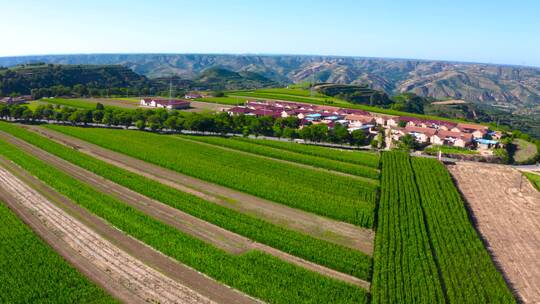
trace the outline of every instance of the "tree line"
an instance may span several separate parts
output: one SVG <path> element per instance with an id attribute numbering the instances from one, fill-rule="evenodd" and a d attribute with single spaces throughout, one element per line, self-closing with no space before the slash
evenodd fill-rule
<path id="1" fill-rule="evenodd" d="M 134 127 L 138 129 L 157 132 L 168 131 L 180 132 L 184 130 L 200 132 L 209 132 L 221 134 L 235 133 L 244 135 L 267 136 L 294 139 L 298 138 L 314 142 L 328 142 L 340 144 L 348 144 L 361 146 L 368 144 L 369 138 L 363 130 L 356 130 L 350 133 L 345 126 L 337 124 L 331 129 L 325 124 L 307 125 L 301 126 L 301 121 L 297 117 L 277 118 L 270 116 L 259 117 L 244 115 L 230 115 L 226 112 L 214 113 L 199 113 L 161 109 L 137 109 L 133 110 L 105 107 L 98 102 L 95 109 L 78 109 L 64 106 L 47 104 L 39 105 L 33 110 L 26 105 L 0 105 L 0 118 L 6 120 L 12 120 L 30 123 L 43 121 L 85 126 L 91 124 L 96 124 L 105 126 L 130 128 Z"/>

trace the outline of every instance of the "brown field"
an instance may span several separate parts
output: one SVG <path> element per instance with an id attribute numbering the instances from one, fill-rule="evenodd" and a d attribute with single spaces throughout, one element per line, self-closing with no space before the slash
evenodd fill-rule
<path id="1" fill-rule="evenodd" d="M 540 194 L 520 172 L 506 166 L 464 162 L 459 162 L 454 165 L 449 165 L 448 168 L 469 205 L 475 223 L 496 263 L 502 271 L 505 277 L 520 299 L 525 303 L 540 303 Z"/>
<path id="2" fill-rule="evenodd" d="M 8 203 L 38 234 L 69 261 L 76 267 L 116 297 L 126 302 L 133 303 L 157 302 L 164 303 L 216 303 L 206 297 L 154 270 L 103 238 L 81 222 L 56 206 L 43 196 L 25 184 L 15 176 L 5 169 L 0 167 L 0 182 L 2 186 L 2 196 Z"/>
<path id="3" fill-rule="evenodd" d="M 256 243 L 247 238 L 204 221 L 162 203 L 149 198 L 99 176 L 29 144 L 10 135 L 0 131 L 0 138 L 17 146 L 26 152 L 59 169 L 73 177 L 93 187 L 99 191 L 117 198 L 150 216 L 191 235 L 227 251 L 232 254 L 239 254 L 249 250 L 259 250 L 288 262 L 315 272 L 365 288 L 369 290 L 369 283 L 349 275 L 344 274 L 291 255 L 260 243 Z"/>
<path id="4" fill-rule="evenodd" d="M 224 187 L 207 182 L 170 170 L 118 153 L 100 147 L 46 128 L 34 126 L 23 126 L 28 129 L 50 138 L 57 142 L 71 147 L 101 160 L 154 180 L 184 192 L 189 193 L 211 202 L 248 214 L 261 218 L 275 224 L 310 235 L 314 237 L 372 254 L 373 248 L 374 234 L 373 230 L 363 228 L 330 219 L 297 209 L 292 208 Z"/>

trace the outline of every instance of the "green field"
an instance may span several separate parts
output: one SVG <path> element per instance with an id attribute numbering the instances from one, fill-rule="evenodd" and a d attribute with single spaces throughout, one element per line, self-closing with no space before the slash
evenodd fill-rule
<path id="1" fill-rule="evenodd" d="M 374 259 L 374 270 L 372 286 L 372 303 L 515 303 L 512 293 L 493 263 L 479 236 L 470 221 L 465 206 L 446 169 L 441 163 L 434 159 L 412 158 L 402 152 L 385 152 L 382 157 L 382 165 L 381 196 L 379 205 L 378 222 Z"/>
<path id="2" fill-rule="evenodd" d="M 373 183 L 378 184 L 379 171 L 376 169 L 365 166 L 337 161 L 320 157 L 307 155 L 257 144 L 247 139 L 241 141 L 234 138 L 213 137 L 201 136 L 183 136 L 181 137 L 191 139 L 196 141 L 203 142 L 218 146 L 221 146 L 237 150 L 278 159 L 289 161 L 321 168 L 350 174 L 371 179 Z"/>
<path id="3" fill-rule="evenodd" d="M 377 185 L 352 178 L 278 162 L 224 150 L 218 147 L 211 147 L 175 136 L 159 135 L 145 132 L 102 129 L 93 129 L 48 125 L 47 127 L 115 151 L 198 178 L 228 187 L 299 209 L 366 227 L 373 226 L 373 212 L 377 195 Z"/>
<path id="4" fill-rule="evenodd" d="M 240 137 L 234 137 L 234 140 L 243 141 L 284 150 L 298 153 L 306 155 L 314 156 L 347 163 L 356 164 L 373 168 L 378 168 L 379 164 L 379 157 L 376 153 L 357 151 L 345 150 L 341 150 L 311 145 L 301 144 L 290 142 L 270 140 L 260 139 L 248 139 Z"/>
<path id="5" fill-rule="evenodd" d="M 446 295 L 450 303 L 515 303 L 512 293 L 507 287 L 502 275 L 498 272 L 470 220 L 460 195 L 453 183 L 451 176 L 443 165 L 434 159 L 418 158 L 412 158 L 411 161 L 421 198 L 421 202 L 434 254 L 437 259 L 442 281 L 445 285 Z"/>
<path id="6" fill-rule="evenodd" d="M 540 174 L 531 173 L 527 172 L 522 173 L 524 174 L 538 191 L 540 191 Z"/>
<path id="7" fill-rule="evenodd" d="M 47 99 L 42 99 L 39 101 L 46 103 L 57 105 L 65 106 L 75 108 L 88 110 L 92 110 L 96 108 L 96 106 L 97 102 L 91 102 L 83 100 L 76 99 L 54 98 L 45 98 Z"/>
<path id="8" fill-rule="evenodd" d="M 125 187 L 159 201 L 221 227 L 291 254 L 363 279 L 368 279 L 371 265 L 371 258 L 365 254 L 352 249 L 330 243 L 290 230 L 271 224 L 255 217 L 240 213 L 219 205 L 211 203 L 194 196 L 112 165 L 57 143 L 47 138 L 8 123 L 0 122 L 0 130 L 11 134 L 50 153 Z"/>
<path id="9" fill-rule="evenodd" d="M 390 152 L 382 154 L 382 160 L 381 193 L 378 214 L 378 221 L 374 257 L 374 270 L 371 291 L 373 304 L 399 303 L 445 303 L 444 295 L 441 282 L 438 276 L 436 263 L 430 249 L 429 236 L 424 224 L 419 194 L 415 184 L 414 175 L 407 153 Z"/>
<path id="10" fill-rule="evenodd" d="M 118 303 L 97 286 L 82 275 L 28 228 L 4 203 L 0 202 L 0 303 Z"/>
<path id="11" fill-rule="evenodd" d="M 207 97 L 205 98 L 198 98 L 193 100 L 197 101 L 204 102 L 221 104 L 232 105 L 244 105 L 247 99 L 246 98 L 236 97 Z"/>
<path id="12" fill-rule="evenodd" d="M 156 220 L 112 197 L 101 193 L 55 168 L 29 155 L 12 145 L 0 140 L 0 153 L 82 207 L 105 220 L 115 227 L 161 252 L 217 280 L 253 296 L 272 303 L 305 303 L 309 302 L 328 303 L 367 303 L 367 293 L 361 289 L 300 268 L 258 251 L 250 251 L 242 255 L 234 256 Z"/>

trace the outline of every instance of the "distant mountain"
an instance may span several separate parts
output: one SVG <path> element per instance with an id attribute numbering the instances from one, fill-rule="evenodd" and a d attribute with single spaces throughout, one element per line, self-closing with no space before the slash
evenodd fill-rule
<path id="1" fill-rule="evenodd" d="M 248 71 L 234 72 L 233 71 L 218 67 L 212 67 L 201 72 L 198 76 L 193 79 L 193 86 L 213 90 L 228 90 L 251 89 L 266 87 L 277 86 L 278 83 L 256 73 Z"/>
<path id="2" fill-rule="evenodd" d="M 122 64 L 136 72 L 152 78 L 174 75 L 189 79 L 195 79 L 205 70 L 212 67 L 218 67 L 236 72 L 252 72 L 276 82 L 285 83 L 308 81 L 363 85 L 368 85 L 374 89 L 379 89 L 391 94 L 403 92 L 412 92 L 425 97 L 461 99 L 509 109 L 524 114 L 540 113 L 540 68 L 483 64 L 417 60 L 345 57 L 278 55 L 274 56 L 252 55 L 179 54 L 97 54 L 95 55 L 75 55 L 8 57 L 0 58 L 0 65 L 7 66 L 31 62 L 40 62 L 70 64 Z"/>

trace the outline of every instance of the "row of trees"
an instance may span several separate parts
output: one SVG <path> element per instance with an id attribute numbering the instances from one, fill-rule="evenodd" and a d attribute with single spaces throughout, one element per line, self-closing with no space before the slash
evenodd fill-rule
<path id="1" fill-rule="evenodd" d="M 294 139 L 299 138 L 310 141 L 319 142 L 329 142 L 342 144 L 347 143 L 354 145 L 367 145 L 368 138 L 364 131 L 358 130 L 349 133 L 346 127 L 336 124 L 331 130 L 324 124 L 314 125 L 307 125 L 300 128 L 300 120 L 294 117 L 282 118 L 276 118 L 269 116 L 256 117 L 252 116 L 238 115 L 231 116 L 224 112 L 220 113 L 197 113 L 178 111 L 168 111 L 164 109 L 146 109 L 126 110 L 115 108 L 107 108 L 98 103 L 95 110 L 86 110 L 54 105 L 39 105 L 33 110 L 25 105 L 0 105 L 0 118 L 5 119 L 20 120 L 29 122 L 36 121 L 51 121 L 68 123 L 76 125 L 98 124 L 108 126 L 136 127 L 138 129 L 156 131 L 170 130 L 179 132 L 183 130 L 218 133 L 223 134 L 231 133 L 260 136 L 273 136 Z"/>

